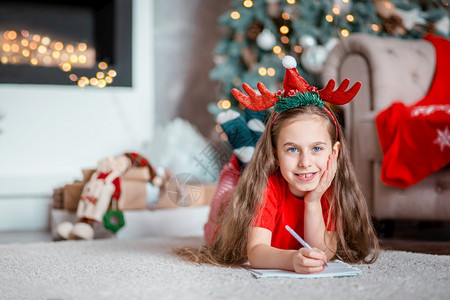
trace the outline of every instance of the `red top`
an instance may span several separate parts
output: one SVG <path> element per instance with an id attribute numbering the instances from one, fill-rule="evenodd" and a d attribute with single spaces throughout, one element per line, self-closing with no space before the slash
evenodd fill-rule
<path id="1" fill-rule="evenodd" d="M 298 249 L 304 247 L 286 230 L 285 225 L 289 225 L 293 229 L 302 237 L 304 237 L 304 200 L 295 197 L 290 191 L 288 185 L 279 172 L 269 177 L 268 184 L 264 193 L 265 202 L 262 207 L 254 223 L 254 227 L 261 227 L 270 230 L 272 234 L 271 246 L 281 249 Z M 321 200 L 324 222 L 327 224 L 329 205 L 325 195 Z M 333 220 L 327 230 L 333 230 Z"/>

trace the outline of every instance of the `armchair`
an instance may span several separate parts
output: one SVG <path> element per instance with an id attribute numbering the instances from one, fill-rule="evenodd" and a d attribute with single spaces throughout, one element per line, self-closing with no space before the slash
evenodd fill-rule
<path id="1" fill-rule="evenodd" d="M 375 119 L 378 113 L 391 105 L 395 101 L 402 101 L 406 105 L 412 105 L 425 96 L 432 82 L 435 69 L 436 57 L 433 45 L 425 40 L 403 40 L 391 37 L 378 37 L 360 33 L 356 33 L 343 40 L 333 49 L 324 65 L 322 76 L 323 82 L 327 82 L 331 78 L 335 78 L 339 82 L 346 78 L 350 78 L 351 82 L 362 81 L 361 90 L 352 102 L 344 106 L 345 134 L 350 143 L 352 150 L 352 158 L 372 215 L 377 220 L 450 221 L 450 169 L 449 165 L 425 178 L 418 183 L 404 189 L 389 186 L 383 183 L 380 178 L 383 155 L 377 133 Z"/>

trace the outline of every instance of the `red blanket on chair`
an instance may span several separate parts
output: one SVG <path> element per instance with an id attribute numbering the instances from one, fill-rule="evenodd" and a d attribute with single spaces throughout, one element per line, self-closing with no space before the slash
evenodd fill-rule
<path id="1" fill-rule="evenodd" d="M 434 44 L 436 51 L 436 72 L 428 94 L 422 99 L 412 106 L 406 106 L 400 102 L 396 102 L 377 115 L 376 122 L 379 139 L 384 154 L 381 172 L 381 180 L 388 185 L 405 188 L 419 182 L 430 174 L 444 167 L 450 163 L 450 41 L 446 39 L 432 35 L 426 35 L 425 39 Z"/>

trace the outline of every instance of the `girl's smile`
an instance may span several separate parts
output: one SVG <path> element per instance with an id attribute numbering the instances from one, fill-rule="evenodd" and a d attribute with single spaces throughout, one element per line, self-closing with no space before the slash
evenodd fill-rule
<path id="1" fill-rule="evenodd" d="M 313 180 L 318 173 L 319 172 L 313 172 L 309 173 L 304 173 L 296 174 L 296 175 L 299 179 L 299 180 L 307 182 L 308 181 L 309 181 Z"/>

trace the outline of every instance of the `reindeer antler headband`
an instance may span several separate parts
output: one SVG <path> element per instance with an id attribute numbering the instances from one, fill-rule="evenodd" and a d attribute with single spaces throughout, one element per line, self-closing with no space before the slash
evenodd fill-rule
<path id="1" fill-rule="evenodd" d="M 331 116 L 336 126 L 336 132 L 338 132 L 336 120 L 331 113 L 324 105 L 323 100 L 332 104 L 341 105 L 348 103 L 356 96 L 361 86 L 361 82 L 356 82 L 350 89 L 346 90 L 350 83 L 349 79 L 344 79 L 338 88 L 334 92 L 335 80 L 331 79 L 323 90 L 317 90 L 317 88 L 308 84 L 298 73 L 296 67 L 297 64 L 295 58 L 291 56 L 285 56 L 282 63 L 286 70 L 283 86 L 284 90 L 276 93 L 271 92 L 260 82 L 256 83 L 260 94 L 258 94 L 246 82 L 242 86 L 248 96 L 237 89 L 233 88 L 232 93 L 237 100 L 248 109 L 256 111 L 261 111 L 269 108 L 275 105 L 275 112 L 280 113 L 286 110 L 304 105 L 315 105 L 325 109 Z"/>

